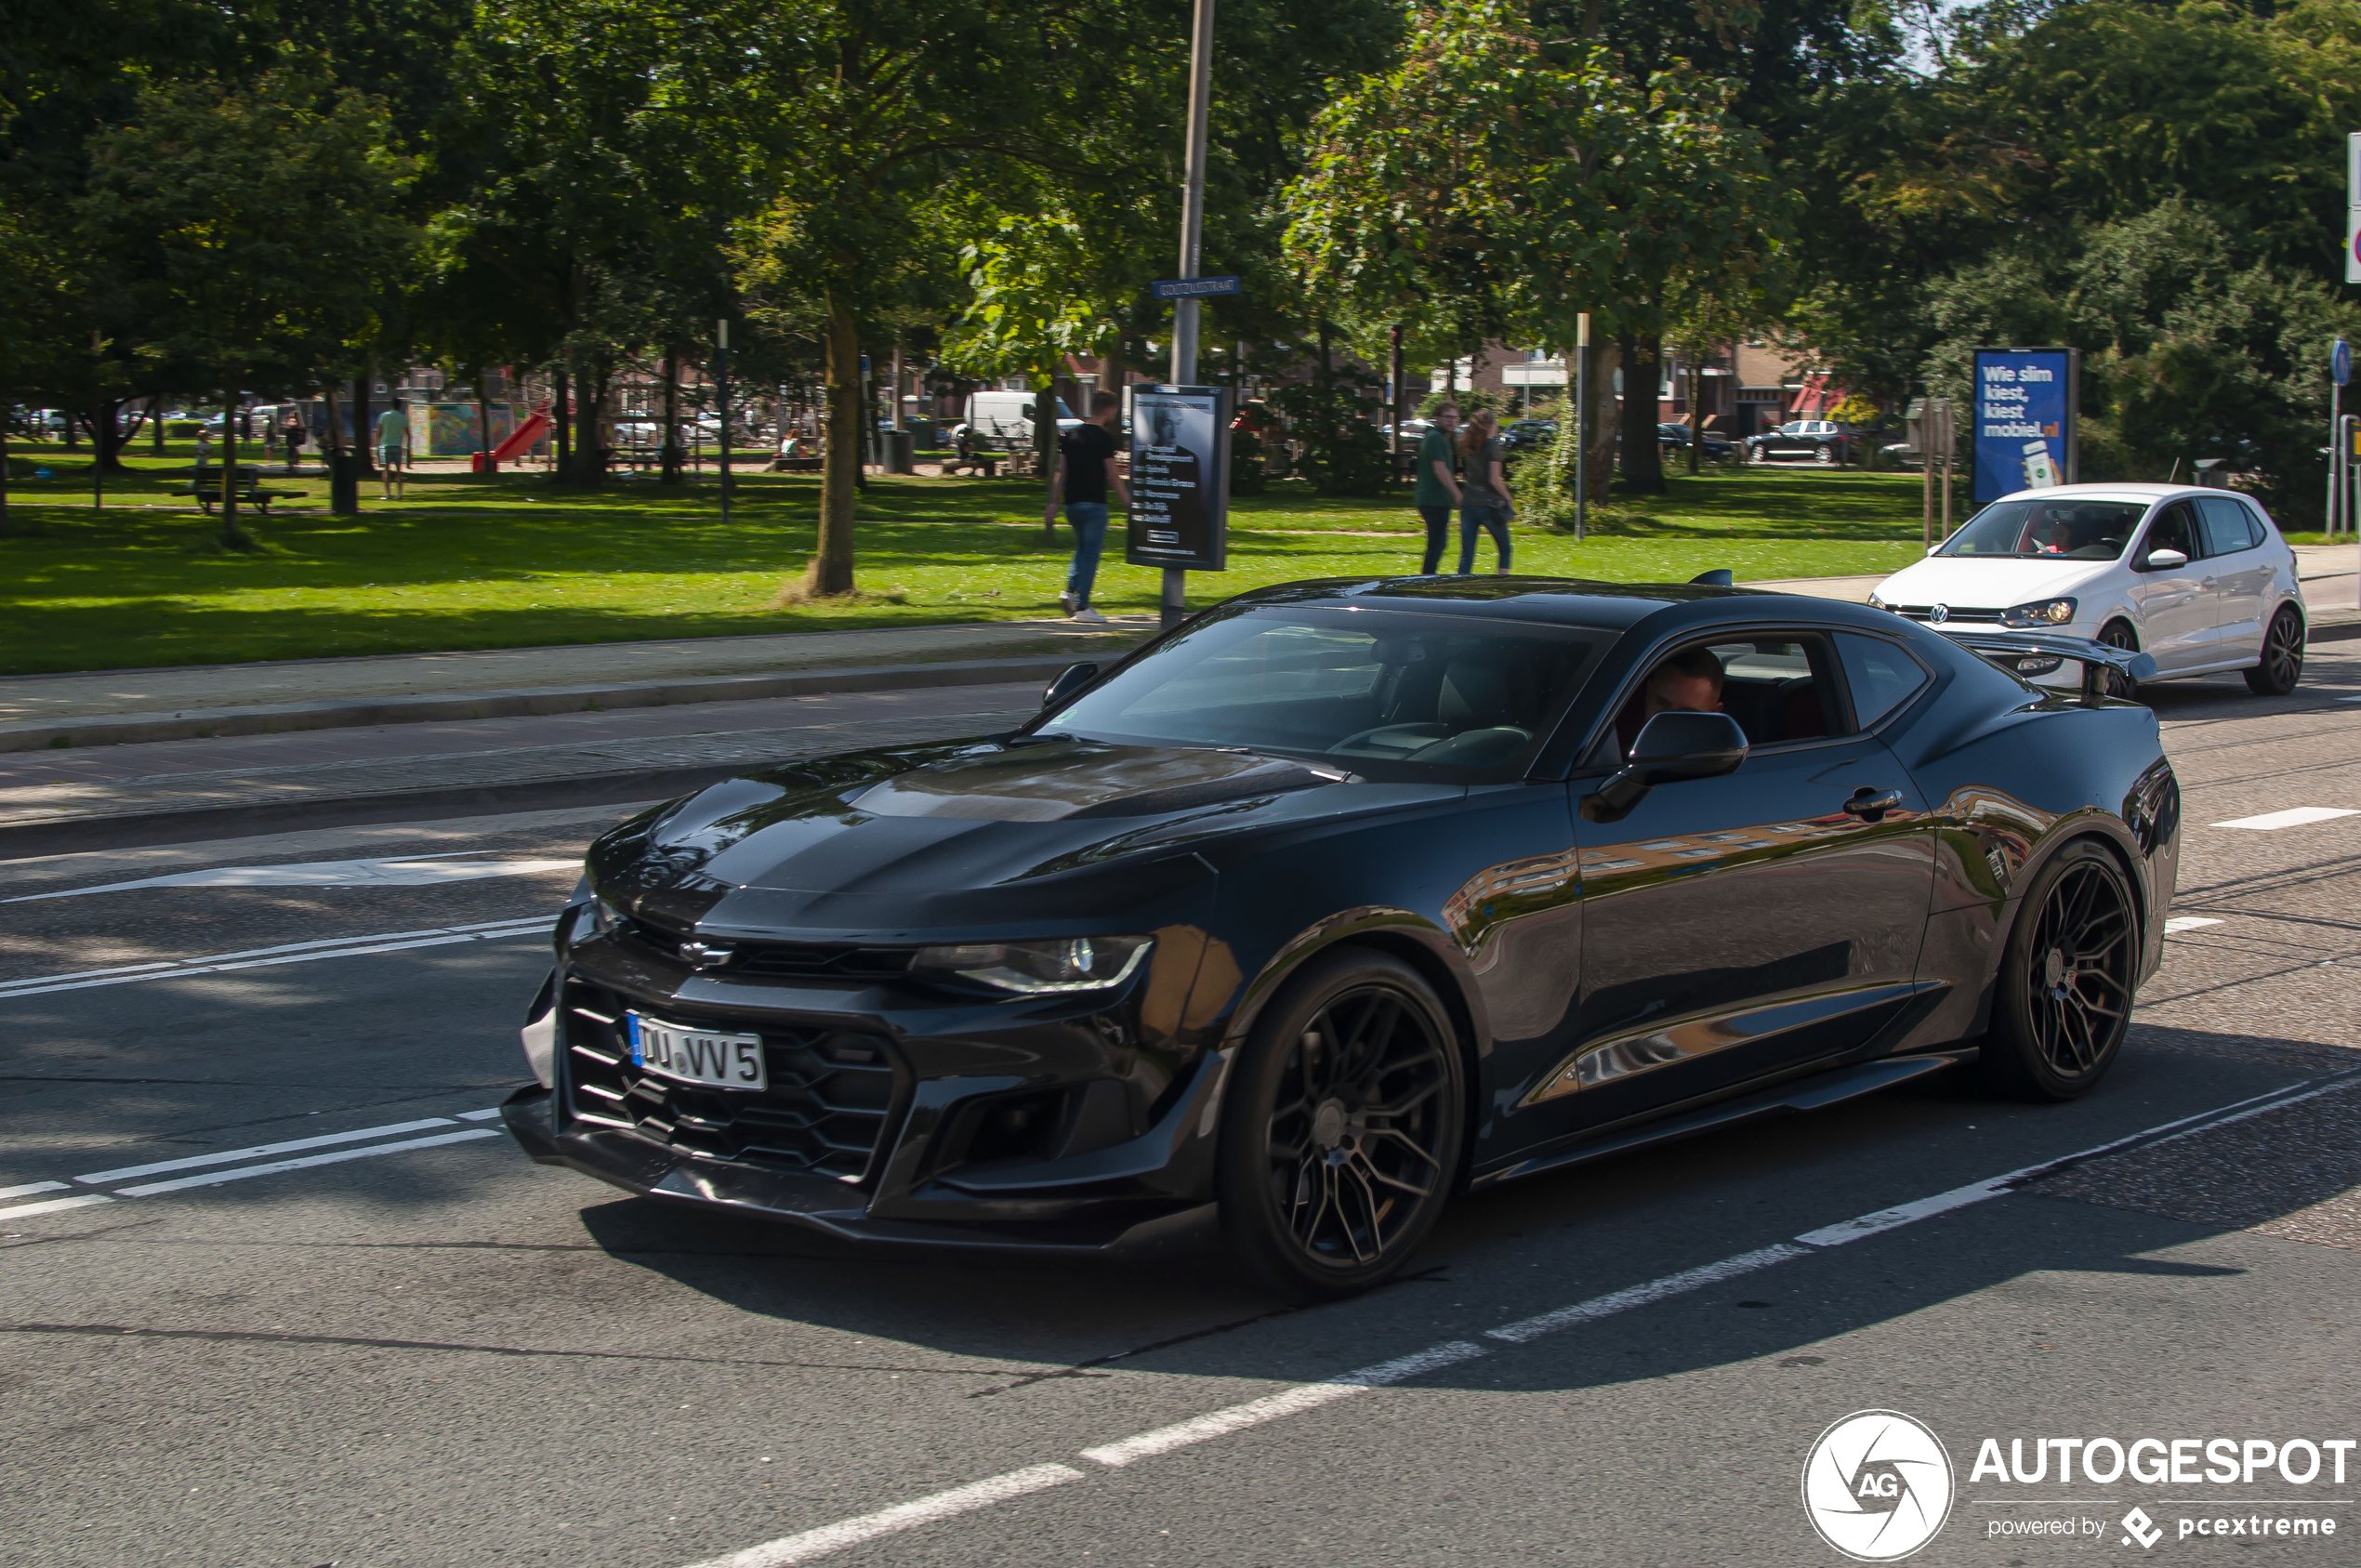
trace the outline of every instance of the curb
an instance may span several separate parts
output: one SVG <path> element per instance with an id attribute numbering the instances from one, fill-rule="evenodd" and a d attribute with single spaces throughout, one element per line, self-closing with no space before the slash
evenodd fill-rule
<path id="1" fill-rule="evenodd" d="M 463 694 L 298 703 L 229 708 L 0 723 L 0 754 L 57 747 L 127 744 L 433 721 L 492 718 L 803 695 L 1049 680 L 1077 660 L 1062 655 L 907 665 L 838 667 L 805 672 L 499 690 Z M 1094 650 L 1102 659 L 1129 652 L 1126 647 Z"/>

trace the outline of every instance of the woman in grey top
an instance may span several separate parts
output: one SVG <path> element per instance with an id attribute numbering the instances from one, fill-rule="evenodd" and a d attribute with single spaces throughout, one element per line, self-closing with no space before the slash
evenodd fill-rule
<path id="1" fill-rule="evenodd" d="M 1457 575 L 1472 574 L 1479 528 L 1491 534 L 1497 551 L 1497 574 L 1507 574 L 1510 571 L 1511 550 L 1508 523 L 1514 508 L 1508 491 L 1503 447 L 1492 411 L 1481 409 L 1470 418 L 1457 436 L 1467 476 L 1460 491 L 1461 541 Z"/>

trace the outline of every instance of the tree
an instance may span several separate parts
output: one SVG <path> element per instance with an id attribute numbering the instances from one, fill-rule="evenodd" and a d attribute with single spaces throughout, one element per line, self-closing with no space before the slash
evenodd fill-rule
<path id="1" fill-rule="evenodd" d="M 371 330 L 379 296 L 401 275 L 413 238 L 391 210 L 408 167 L 387 149 L 381 107 L 353 91 L 330 89 L 316 72 L 290 65 L 270 72 L 245 91 L 201 84 L 158 86 L 141 92 L 133 120 L 92 138 L 92 175 L 73 216 L 89 252 L 110 260 L 125 337 L 141 359 L 185 367 L 232 406 L 244 390 L 306 390 Z M 239 537 L 226 482 L 234 465 L 234 441 L 225 454 L 225 538 Z"/>
<path id="2" fill-rule="evenodd" d="M 1627 485 L 1658 489 L 1652 389 L 1642 393 L 1631 377 L 1653 375 L 1669 309 L 1684 295 L 1734 294 L 1767 274 L 1790 218 L 1790 204 L 1774 179 L 1760 138 L 1731 116 L 1734 88 L 1676 65 L 1634 81 L 1598 43 L 1542 40 L 1507 0 L 1438 0 L 1411 35 L 1402 65 L 1348 88 L 1319 116 L 1306 171 L 1286 192 L 1287 250 L 1313 297 L 1365 332 L 1403 322 L 1431 334 L 1456 328 L 1570 350 L 1582 311 L 1622 338 L 1629 409 L 1646 395 L 1647 418 L 1627 418 Z"/>

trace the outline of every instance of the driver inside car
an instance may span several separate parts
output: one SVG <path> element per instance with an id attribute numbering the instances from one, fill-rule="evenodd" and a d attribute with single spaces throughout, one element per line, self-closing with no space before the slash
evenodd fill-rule
<path id="1" fill-rule="evenodd" d="M 1649 718 L 1667 711 L 1722 712 L 1723 666 L 1718 656 L 1708 647 L 1698 646 L 1678 651 L 1658 664 L 1618 716 L 1616 731 L 1626 758 L 1640 731 Z"/>

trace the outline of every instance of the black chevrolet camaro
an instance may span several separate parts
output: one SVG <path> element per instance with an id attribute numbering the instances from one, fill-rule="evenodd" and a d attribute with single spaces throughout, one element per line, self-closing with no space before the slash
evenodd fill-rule
<path id="1" fill-rule="evenodd" d="M 1174 1245 L 1212 1222 L 1263 1277 L 1299 1296 L 1365 1289 L 1404 1264 L 1452 1194 L 1748 1118 L 1809 1110 L 1974 1058 L 1999 1090 L 2061 1100 L 2092 1087 L 2119 1051 L 2135 989 L 2156 967 L 2176 870 L 2180 796 L 2150 711 L 2104 694 L 2148 673 L 2143 655 L 2047 633 L 1948 636 L 1872 608 L 1715 586 L 1421 578 L 1307 583 L 1256 591 L 1200 614 L 1108 668 L 1078 665 L 1052 684 L 1038 717 L 1008 733 L 803 760 L 733 779 L 632 819 L 598 840 L 557 931 L 558 962 L 524 1032 L 537 1080 L 508 1101 L 506 1123 L 530 1154 L 659 1198 L 793 1222 L 861 1241 L 1074 1253 Z"/>

